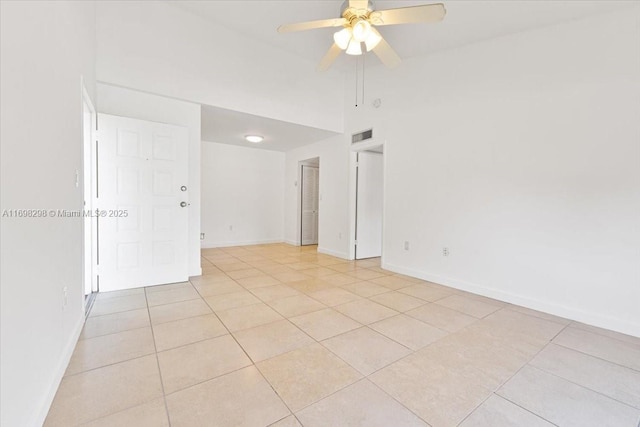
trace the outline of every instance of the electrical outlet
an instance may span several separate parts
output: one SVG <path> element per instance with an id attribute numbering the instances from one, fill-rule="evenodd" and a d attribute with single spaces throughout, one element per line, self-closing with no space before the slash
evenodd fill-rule
<path id="1" fill-rule="evenodd" d="M 409 250 L 409 241 L 405 241 L 404 244 L 404 250 L 407 251 Z"/>
<path id="2" fill-rule="evenodd" d="M 205 233 L 200 233 L 200 240 L 204 240 L 205 238 Z"/>
<path id="3" fill-rule="evenodd" d="M 63 296 L 63 309 L 66 309 L 66 307 L 68 303 L 68 290 L 67 286 L 64 286 L 62 290 Z"/>
<path id="4" fill-rule="evenodd" d="M 443 247 L 442 251 L 442 255 L 446 257 L 447 256 L 449 256 L 449 248 L 445 247 Z"/>
<path id="5" fill-rule="evenodd" d="M 341 232 L 339 233 L 338 234 L 339 239 L 342 239 L 342 233 Z"/>
<path id="6" fill-rule="evenodd" d="M 229 231 L 233 231 L 233 225 L 229 225 Z"/>

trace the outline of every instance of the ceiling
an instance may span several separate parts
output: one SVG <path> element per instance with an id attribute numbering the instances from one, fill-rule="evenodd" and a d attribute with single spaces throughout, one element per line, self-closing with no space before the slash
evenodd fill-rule
<path id="1" fill-rule="evenodd" d="M 403 58 L 428 54 L 432 52 L 554 24 L 595 14 L 605 13 L 634 5 L 637 1 L 618 1 L 614 0 L 592 1 L 570 0 L 489 1 L 469 0 L 444 1 L 447 11 L 444 21 L 436 24 L 412 24 L 384 27 L 379 30 Z M 183 0 L 170 3 L 206 19 L 300 56 L 318 62 L 332 43 L 332 33 L 337 30 L 331 28 L 284 34 L 277 33 L 276 29 L 280 24 L 337 17 L 343 1 L 323 0 L 293 0 L 277 1 L 269 0 L 197 1 Z M 438 1 L 396 1 L 374 1 L 375 9 L 384 9 L 434 3 Z M 342 67 L 353 63 L 353 59 L 342 55 L 337 66 Z"/>
<path id="2" fill-rule="evenodd" d="M 383 27 L 379 30 L 402 58 L 429 54 L 440 50 L 454 48 L 472 43 L 592 15 L 610 12 L 626 7 L 637 5 L 637 1 L 528 0 L 468 1 L 467 0 L 443 1 L 448 12 L 443 22 L 435 24 L 413 24 Z M 277 33 L 276 29 L 280 24 L 337 17 L 343 1 L 325 0 L 263 0 L 201 1 L 181 0 L 168 3 L 199 16 L 217 25 L 223 26 L 303 58 L 318 62 L 332 43 L 332 33 L 337 30 L 331 28 L 284 34 Z M 328 131 L 209 106 L 202 106 L 202 140 L 279 151 L 284 151 L 324 139 L 336 134 Z M 437 1 L 396 1 L 373 1 L 376 10 L 432 3 Z M 342 54 L 334 67 L 343 69 L 354 64 L 354 58 Z M 245 141 L 243 136 L 255 133 L 263 135 L 265 139 L 261 144 L 252 144 Z"/>
<path id="3" fill-rule="evenodd" d="M 249 114 L 206 105 L 202 105 L 201 113 L 202 131 L 201 139 L 205 141 L 278 151 L 286 151 L 336 135 L 336 133 L 324 130 Z M 248 142 L 243 138 L 247 135 L 259 135 L 264 137 L 263 141 L 257 144 Z"/>

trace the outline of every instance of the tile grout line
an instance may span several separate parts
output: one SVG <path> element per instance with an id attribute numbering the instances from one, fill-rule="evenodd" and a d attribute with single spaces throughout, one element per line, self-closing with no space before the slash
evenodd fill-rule
<path id="1" fill-rule="evenodd" d="M 340 360 L 348 366 L 355 370 L 354 371 L 359 373 L 362 377 L 352 383 L 348 384 L 332 393 L 318 400 L 313 402 L 306 406 L 300 409 L 298 412 L 314 404 L 319 402 L 351 385 L 352 385 L 361 380 L 367 377 L 361 373 L 356 369 L 337 355 L 334 354 L 331 350 L 326 348 L 321 342 L 312 337 L 307 334 L 291 321 L 288 317 L 284 317 L 284 320 L 286 320 L 295 327 L 300 330 L 312 339 L 315 343 L 320 345 Z M 243 350 L 249 359 L 253 362 L 253 366 L 258 370 L 263 378 L 283 403 L 289 410 L 294 417 L 302 424 L 298 418 L 295 413 L 284 400 L 273 386 L 264 375 L 260 369 L 250 356 L 246 352 L 237 340 L 235 336 L 234 337 L 230 330 L 229 332 L 232 336 L 236 342 Z M 303 346 L 275 356 L 264 360 L 272 359 L 297 350 L 307 346 Z M 286 286 L 291 287 L 285 283 L 282 284 Z M 274 321 L 266 324 L 274 323 L 276 322 Z M 366 325 L 363 325 L 359 327 L 366 327 Z M 301 315 L 308 314 L 310 313 L 304 313 Z M 259 325 L 255 327 L 263 326 L 264 325 Z M 320 302 L 323 306 L 325 305 Z M 313 345 L 312 343 L 308 346 Z M 325 307 L 325 309 L 330 307 Z M 295 315 L 291 317 L 296 317 Z M 246 329 L 251 329 L 250 327 Z M 350 331 L 344 332 L 346 333 Z"/>
<path id="2" fill-rule="evenodd" d="M 357 372 L 361 374 L 362 378 L 353 383 L 346 386 L 324 397 L 316 402 L 314 402 L 302 409 L 304 409 L 326 399 L 331 396 L 360 381 L 366 380 L 373 384 L 377 388 L 381 390 L 384 394 L 388 396 L 404 408 L 413 414 L 419 419 L 423 420 L 424 422 L 428 424 L 428 421 L 421 417 L 410 409 L 403 403 L 398 400 L 394 397 L 390 395 L 374 382 L 370 378 L 371 376 L 395 363 L 400 361 L 408 357 L 429 346 L 434 342 L 439 341 L 439 339 L 432 342 L 421 348 L 417 350 L 414 350 L 408 347 L 381 333 L 370 327 L 371 324 L 363 324 L 359 327 L 333 336 L 317 342 L 330 352 L 341 360 Z M 364 374 L 354 367 L 352 365 L 330 349 L 325 346 L 322 342 L 336 337 L 342 335 L 352 332 L 355 330 L 363 328 L 363 327 L 381 335 L 398 344 L 410 351 L 410 353 L 381 367 L 367 375 Z M 459 331 L 451 332 L 445 331 L 427 323 L 409 316 L 413 319 L 432 327 L 442 331 L 448 334 L 440 338 L 441 339 L 451 335 Z M 383 292 L 382 294 L 378 294 L 372 295 L 368 297 L 360 297 L 364 299 L 371 301 L 371 298 L 378 295 L 381 295 L 389 292 Z M 403 312 L 399 312 L 392 317 L 398 316 L 406 313 Z M 421 307 L 428 304 L 432 304 L 433 302 L 426 301 Z M 389 318 L 385 318 L 378 321 L 382 321 Z M 353 320 L 357 322 L 356 318 L 351 320 Z M 394 290 L 388 290 L 392 292 Z M 377 323 L 376 321 L 371 323 Z M 392 310 L 396 311 L 395 309 Z"/>
<path id="3" fill-rule="evenodd" d="M 635 372 L 640 373 L 640 370 L 624 365 L 622 365 L 616 362 L 588 353 L 585 352 L 581 350 L 573 348 L 563 344 L 555 342 L 549 342 L 560 347 L 571 350 L 590 357 L 615 365 L 619 367 L 631 370 Z"/>
<path id="4" fill-rule="evenodd" d="M 211 309 L 213 313 L 227 331 L 234 341 L 239 348 L 240 348 L 251 363 L 249 366 L 253 366 L 255 370 L 259 373 L 262 378 L 269 386 L 274 393 L 280 400 L 284 406 L 288 409 L 291 414 L 293 414 L 293 412 L 280 395 L 274 388 L 272 384 L 268 381 L 257 365 L 238 341 L 236 337 L 232 333 L 224 322 L 218 316 L 213 309 L 204 298 L 201 297 L 205 303 Z M 239 369 L 245 369 L 247 366 Z M 208 381 L 212 379 L 206 380 Z"/>
<path id="5" fill-rule="evenodd" d="M 147 302 L 147 308 L 151 329 L 155 352 L 155 357 L 160 381 L 163 399 L 167 421 L 170 427 L 171 427 L 171 420 L 168 407 L 164 385 L 164 381 L 162 377 L 162 371 L 160 366 L 155 335 L 153 328 L 153 323 L 151 318 L 150 309 L 147 298 L 147 292 L 145 287 L 144 295 Z"/>
<path id="6" fill-rule="evenodd" d="M 191 301 L 195 300 L 200 298 L 200 296 L 194 298 L 180 299 L 173 301 L 161 304 L 155 304 L 150 306 L 129 310 L 122 311 L 110 313 L 105 315 L 116 314 L 139 310 L 144 310 L 145 308 L 149 308 L 160 307 L 177 303 Z M 93 316 L 92 318 L 100 317 L 104 315 L 97 315 L 99 316 Z M 162 292 L 166 292 L 168 291 L 164 291 Z"/>
<path id="7" fill-rule="evenodd" d="M 201 339 L 185 344 L 160 350 L 157 350 L 157 353 L 163 353 L 165 352 L 183 348 L 193 344 L 203 343 L 201 342 L 217 339 L 227 334 L 225 333 L 207 338 Z M 159 324 L 162 325 L 169 323 L 178 322 L 183 320 L 194 319 L 200 317 L 210 316 L 213 313 L 196 316 L 191 317 L 170 322 Z"/>
<path id="8" fill-rule="evenodd" d="M 393 361 L 388 364 L 369 374 L 365 375 L 340 356 L 325 346 L 322 342 L 354 331 L 363 327 L 368 328 L 374 332 L 380 333 L 368 327 L 368 325 L 361 325 L 360 327 L 332 336 L 320 341 L 313 339 L 325 349 L 342 361 L 348 366 L 361 375 L 363 376 L 352 383 L 348 384 L 324 397 L 300 409 L 299 412 L 326 399 L 347 388 L 361 381 L 366 380 L 382 391 L 382 392 L 418 418 L 424 421 L 428 424 L 428 422 L 421 417 L 392 396 L 387 393 L 371 380 L 369 378 L 370 376 L 383 369 L 415 353 L 416 351 L 405 346 L 399 343 L 402 346 L 408 349 L 410 353 L 397 360 Z"/>
<path id="9" fill-rule="evenodd" d="M 312 252 L 303 250 L 289 251 L 280 250 L 276 247 L 276 251 L 270 251 L 271 257 L 267 256 L 266 252 L 272 247 L 269 245 L 260 245 L 260 247 L 256 247 L 256 249 L 246 249 L 242 248 L 244 252 L 240 252 L 240 248 L 236 247 L 232 250 L 226 251 L 222 247 L 221 254 L 228 254 L 228 258 L 225 258 L 227 264 L 238 263 L 242 263 L 247 265 L 247 268 L 229 270 L 229 272 L 238 271 L 245 269 L 255 269 L 279 281 L 279 284 L 291 289 L 296 289 L 288 284 L 292 282 L 281 282 L 273 276 L 263 271 L 262 269 L 251 264 L 253 262 L 258 262 L 269 261 L 275 264 L 292 269 L 292 273 L 298 273 L 305 274 L 306 269 L 294 269 L 288 266 L 292 264 L 305 263 L 311 263 L 318 262 L 307 258 L 294 262 L 288 260 L 298 257 L 306 257 L 308 254 L 311 258 Z M 541 349 L 531 356 L 520 368 L 516 370 L 514 374 L 502 382 L 491 392 L 489 396 L 485 399 L 470 412 L 465 417 L 460 423 L 462 423 L 492 396 L 496 396 L 506 400 L 541 419 L 546 419 L 521 406 L 498 394 L 498 391 L 506 384 L 510 381 L 525 367 L 530 367 L 549 374 L 555 377 L 560 378 L 568 382 L 577 386 L 582 387 L 595 393 L 635 409 L 639 409 L 632 406 L 592 389 L 573 382 L 563 377 L 533 365 L 531 363 L 538 355 L 552 344 L 575 351 L 577 352 L 611 364 L 636 371 L 635 369 L 609 361 L 593 355 L 553 342 L 555 338 L 569 327 L 574 326 L 575 321 L 565 325 L 527 313 L 518 312 L 517 310 L 510 310 L 509 304 L 499 307 L 495 311 L 477 319 L 471 324 L 474 325 L 495 313 L 506 310 L 517 312 L 530 318 L 535 318 L 539 320 L 556 323 L 555 324 L 563 327 L 557 334 L 543 345 Z M 191 286 L 195 289 L 200 299 L 204 300 L 205 303 L 220 322 L 229 335 L 233 338 L 236 343 L 243 351 L 251 363 L 252 364 L 238 369 L 206 380 L 177 391 L 176 392 L 187 389 L 196 385 L 218 378 L 245 368 L 252 365 L 261 375 L 264 381 L 266 381 L 270 386 L 274 393 L 279 397 L 281 402 L 289 409 L 292 417 L 299 421 L 296 415 L 277 392 L 259 369 L 256 362 L 250 357 L 244 348 L 238 341 L 235 336 L 221 320 L 213 309 L 205 299 L 195 285 L 191 282 Z M 398 401 L 387 393 L 376 384 L 371 381 L 370 377 L 381 370 L 405 358 L 417 353 L 417 352 L 440 340 L 436 340 L 417 350 L 409 349 L 410 353 L 405 356 L 382 367 L 368 375 L 364 375 L 359 379 L 320 399 L 306 406 L 298 411 L 299 412 L 315 404 L 328 398 L 350 386 L 364 379 L 371 383 L 385 394 L 412 413 L 414 413 L 402 403 Z M 377 266 L 361 267 L 356 267 L 355 261 L 344 261 L 344 263 L 338 263 L 334 264 L 338 269 L 335 270 L 329 266 L 326 266 L 322 264 L 317 264 L 317 267 L 311 267 L 308 269 L 315 268 L 326 268 L 334 271 L 338 274 L 346 275 L 357 279 L 357 277 L 351 275 L 359 270 L 364 271 L 375 268 Z M 324 346 L 322 342 L 332 338 L 352 332 L 354 330 L 347 331 L 321 341 L 319 341 L 309 335 L 290 320 L 290 318 L 283 315 L 283 319 L 276 320 L 263 324 L 249 327 L 241 330 L 242 331 L 268 325 L 282 320 L 286 320 L 298 330 L 310 338 L 314 342 L 321 345 L 325 349 L 349 366 L 362 375 L 359 371 L 328 348 Z M 165 409 L 168 419 L 169 415 L 166 394 L 164 390 L 164 384 L 162 380 L 162 374 L 159 363 L 157 345 L 155 339 L 155 335 L 153 331 L 153 322 L 151 322 L 150 307 L 148 303 L 148 294 L 145 287 L 144 289 L 147 313 L 149 317 L 151 331 L 154 342 L 155 353 L 160 377 L 165 406 Z M 259 298 L 251 289 L 259 289 L 257 288 L 246 288 L 236 280 L 232 278 L 230 278 L 235 283 L 242 287 L 246 291 L 260 299 L 262 304 L 264 304 L 277 312 L 277 311 L 265 301 Z M 374 323 L 362 325 L 355 329 L 365 327 L 406 348 L 404 344 L 400 343 L 380 332 L 373 329 L 370 325 Z M 227 272 L 219 268 L 219 266 L 214 262 L 203 256 L 209 264 L 215 268 L 215 271 L 219 271 L 226 276 L 229 277 Z M 406 312 L 399 311 L 395 316 L 404 315 L 434 328 L 440 329 L 435 326 L 406 314 Z M 331 309 L 339 313 L 334 307 L 329 306 L 314 298 L 304 291 L 300 294 L 317 301 L 327 308 Z M 378 278 L 372 278 L 368 279 L 361 279 L 353 283 L 371 283 L 379 286 L 383 286 L 371 281 Z M 585 332 L 588 332 L 620 342 L 625 342 L 624 340 L 620 340 L 603 334 L 586 330 Z M 467 330 L 470 325 L 457 331 L 444 331 L 447 335 L 441 338 L 441 339 L 454 334 L 463 330 Z M 198 317 L 205 316 L 209 314 L 202 314 L 195 316 L 190 316 L 184 319 L 178 319 L 167 322 L 163 322 L 162 324 Z M 440 298 L 434 301 L 425 301 L 425 304 L 421 305 L 420 307 L 435 303 L 450 296 L 449 294 L 448 296 Z M 308 278 L 303 280 L 323 280 L 321 276 L 312 276 L 307 274 Z M 107 313 L 103 315 L 93 316 L 94 318 L 106 315 L 121 313 L 140 309 L 133 309 L 119 312 Z M 241 258 L 239 257 L 242 256 L 246 258 L 253 257 L 262 257 L 264 253 L 264 259 L 260 259 L 252 261 Z M 454 308 L 443 306 L 444 307 L 457 312 L 470 316 L 469 314 Z M 370 298 L 380 294 L 376 294 L 365 297 L 359 297 L 376 303 L 378 303 Z M 305 346 L 303 346 L 277 355 L 273 356 L 267 360 L 296 350 Z M 387 288 L 387 291 L 383 292 L 383 294 L 395 291 L 399 291 L 404 288 L 395 289 Z M 174 301 L 157 306 L 159 306 L 189 301 L 192 300 L 184 300 L 180 301 Z M 172 348 L 173 349 L 204 341 L 203 339 L 195 342 Z M 143 328 L 145 327 L 135 328 L 125 330 L 120 332 L 124 332 Z M 248 277 L 239 278 L 238 280 L 242 280 L 259 276 L 250 276 Z M 339 288 L 344 289 L 341 285 L 333 285 L 332 288 Z M 144 357 L 151 355 L 149 354 L 127 360 L 132 360 Z M 103 334 L 89 339 L 106 336 L 112 334 Z M 341 267 L 343 265 L 350 265 L 354 268 Z M 212 260 L 218 252 L 216 252 L 211 256 Z M 418 282 L 408 286 L 410 286 L 422 283 Z M 398 311 L 391 307 L 386 307 L 395 311 Z M 290 415 L 288 415 L 280 420 L 287 418 Z M 379 277 L 386 277 L 384 274 Z M 300 315 L 309 314 L 310 313 L 304 313 Z M 385 320 L 384 318 L 376 322 Z M 166 291 L 157 291 L 161 293 Z M 122 362 L 117 362 L 113 364 L 121 363 Z M 282 260 L 282 262 L 274 260 Z M 206 276 L 204 272 L 202 276 Z M 422 419 L 419 415 L 418 419 Z M 477 301 L 482 303 L 484 301 Z M 404 294 L 411 296 L 410 294 Z M 241 331 L 235 331 L 236 333 Z M 278 252 L 274 255 L 272 254 Z M 174 392 L 168 394 L 173 394 Z"/>
<path id="10" fill-rule="evenodd" d="M 87 341 L 95 339 L 100 338 L 106 337 L 112 335 L 119 334 L 124 332 L 128 332 L 140 329 L 149 328 L 150 324 L 142 326 L 134 327 L 117 331 L 115 332 L 111 332 L 86 338 L 80 338 L 78 339 L 78 343 L 82 341 Z"/>
<path id="11" fill-rule="evenodd" d="M 146 308 L 147 307 L 140 306 L 142 307 L 138 307 L 130 309 L 116 311 L 97 315 L 89 316 L 88 315 L 87 320 L 89 319 L 98 318 L 109 315 L 114 315 L 116 314 L 129 312 L 138 310 L 142 310 Z M 101 301 L 96 301 L 97 304 Z"/>
<path id="12" fill-rule="evenodd" d="M 492 396 L 496 396 L 499 398 L 503 399 L 508 402 L 529 413 L 536 417 L 541 419 L 556 427 L 560 427 L 559 425 L 538 414 L 519 404 L 515 402 L 504 396 L 500 395 L 495 392 L 492 392 L 491 396 L 488 397 L 482 404 L 477 407 L 469 414 L 465 418 L 465 420 L 470 416 L 487 400 Z"/>
<path id="13" fill-rule="evenodd" d="M 563 380 L 584 389 L 588 390 L 601 396 L 616 402 L 633 409 L 638 412 L 639 417 L 640 415 L 640 408 L 621 401 L 614 397 L 607 395 L 602 392 L 593 389 L 587 386 L 578 383 L 562 376 L 546 370 L 540 367 L 528 363 L 529 367 Z"/>
<path id="14" fill-rule="evenodd" d="M 112 363 L 75 373 L 67 376 L 71 377 L 89 372 L 95 371 L 100 369 L 144 358 L 152 355 L 156 355 L 156 359 L 162 392 L 165 405 L 165 409 L 168 419 L 168 413 L 164 391 L 159 364 L 157 358 L 157 351 L 154 353 L 150 353 L 138 356 Z M 149 403 L 156 399 L 152 399 L 148 401 L 138 404 L 113 412 L 104 415 L 84 422 L 84 424 L 106 418 L 116 414 L 122 413 L 129 410 Z M 140 328 L 135 328 L 130 330 L 143 329 L 149 327 L 151 331 L 152 338 L 154 342 L 154 350 L 155 348 L 155 339 L 151 325 Z M 168 420 L 169 426 L 170 427 L 170 420 Z M 146 290 L 145 292 L 145 301 L 146 299 Z"/>
<path id="15" fill-rule="evenodd" d="M 442 339 L 452 334 L 453 333 L 446 332 L 434 327 L 433 328 L 446 333 L 446 335 L 429 342 L 429 343 L 417 349 L 413 349 L 391 337 L 386 335 L 386 334 L 375 329 L 370 326 L 374 324 L 379 323 L 384 321 L 405 314 L 401 313 L 398 315 L 393 316 L 365 325 L 367 327 L 374 332 L 381 335 L 390 340 L 412 351 L 413 352 L 417 352 Z M 417 319 L 413 319 L 425 324 L 427 326 L 431 327 L 431 326 Z"/>
<path id="16" fill-rule="evenodd" d="M 194 383 L 184 387 L 177 389 L 166 394 L 166 396 L 170 396 L 184 391 L 203 384 L 223 377 L 233 373 L 235 373 L 250 367 L 255 364 L 253 364 L 254 363 L 234 369 L 222 374 L 217 375 L 213 377 L 198 381 Z"/>
<path id="17" fill-rule="evenodd" d="M 463 422 L 466 419 L 480 407 L 487 400 L 494 394 L 502 398 L 505 398 L 496 392 L 507 383 L 535 358 L 538 354 L 544 350 L 562 331 L 568 327 L 568 325 L 562 325 L 555 323 L 559 326 L 563 326 L 544 346 L 533 355 L 529 359 L 526 363 L 525 363 L 513 374 L 496 387 L 497 388 L 491 391 L 490 395 L 486 398 L 471 411 L 461 420 L 459 424 Z M 530 412 L 540 418 L 547 420 L 539 415 L 519 405 L 516 405 L 529 412 Z M 461 329 L 461 331 L 464 330 L 477 323 L 477 321 Z M 507 307 L 503 307 L 490 314 L 492 314 L 503 310 Z M 479 321 L 483 320 L 490 315 L 486 315 L 485 318 L 479 319 Z M 545 319 L 535 318 L 539 320 L 543 320 Z M 456 331 L 455 333 L 460 331 Z"/>
<path id="18" fill-rule="evenodd" d="M 351 383 L 347 384 L 342 387 L 319 399 L 308 404 L 297 411 L 298 413 L 324 400 L 357 383 L 364 380 L 369 382 L 403 407 L 413 414 L 419 419 L 425 421 L 428 425 L 428 422 L 414 412 L 378 386 L 376 383 L 369 379 L 370 376 L 383 369 L 409 356 L 414 353 L 408 354 L 400 359 L 394 361 L 375 371 L 368 375 L 364 374 L 354 367 L 352 365 L 330 349 L 324 346 L 319 340 L 315 342 L 320 345 L 356 372 L 362 376 Z M 342 335 L 354 331 L 352 330 L 335 336 Z M 359 329 L 362 327 L 367 327 L 366 325 L 362 325 Z M 330 337 L 326 340 L 333 338 L 334 337 Z M 292 412 L 294 416 L 297 414 Z M 285 354 L 290 352 L 286 352 Z"/>
<path id="19" fill-rule="evenodd" d="M 412 410 L 409 408 L 403 403 L 388 393 L 372 380 L 371 380 L 368 375 L 365 379 L 368 381 L 375 387 L 391 399 L 396 402 L 408 411 L 413 414 L 420 420 L 424 421 L 425 424 L 430 427 L 431 425 L 427 420 L 420 416 Z M 372 374 L 369 375 L 373 375 L 373 372 Z"/>
<path id="20" fill-rule="evenodd" d="M 640 337 L 637 337 L 619 332 L 605 329 L 607 331 L 626 336 L 633 338 L 639 342 L 637 343 L 629 343 L 628 341 L 621 339 L 605 334 L 603 334 L 597 331 L 586 329 L 575 325 L 584 325 L 592 328 L 599 329 L 604 329 L 594 326 L 575 321 L 571 321 L 571 322 L 568 326 L 579 330 L 587 333 L 591 333 L 596 335 L 610 339 L 623 343 L 634 345 L 640 345 Z"/>
<path id="21" fill-rule="evenodd" d="M 563 328 L 558 331 L 542 348 L 529 358 L 527 362 L 520 367 L 516 372 L 504 381 L 493 390 L 492 393 L 504 399 L 521 408 L 554 425 L 557 425 L 541 415 L 536 413 L 529 409 L 514 402 L 499 394 L 498 395 L 498 391 L 512 379 L 525 367 L 530 366 L 530 362 L 538 356 L 544 349 L 548 347 L 550 343 L 568 327 L 568 325 L 564 325 Z M 468 416 L 477 410 L 480 405 L 479 404 L 476 408 L 467 415 Z"/>
<path id="22" fill-rule="evenodd" d="M 90 372 L 92 372 L 103 368 L 110 367 L 123 363 L 144 358 L 150 356 L 154 354 L 153 352 L 137 356 L 111 363 L 88 369 L 78 372 L 71 374 L 66 375 L 63 377 L 72 377 Z"/>
<path id="23" fill-rule="evenodd" d="M 278 394 L 273 388 L 269 382 L 264 376 L 260 370 L 257 367 L 251 358 L 250 358 L 247 353 L 247 356 L 252 363 L 253 366 L 258 370 L 265 381 L 269 384 L 271 388 L 280 398 L 280 399 L 284 405 L 288 408 L 294 418 L 298 419 L 297 418 L 291 409 L 286 404 Z M 164 384 L 162 381 L 162 374 L 159 366 L 159 362 L 157 357 L 158 353 L 157 350 L 157 346 L 156 348 L 156 361 L 158 365 L 158 368 L 161 380 L 161 385 L 163 389 L 163 393 L 165 405 L 165 409 L 167 413 L 167 418 L 168 416 L 168 408 L 166 402 L 166 395 L 164 392 Z M 219 318 L 215 312 L 209 305 L 205 300 L 205 304 L 207 304 L 214 314 L 225 328 L 231 337 L 235 340 L 235 336 L 233 334 Z M 153 323 L 150 321 L 153 339 L 154 339 L 154 347 L 155 345 L 155 334 L 153 334 Z M 151 314 L 150 316 L 148 301 L 147 302 L 147 310 L 149 318 L 151 318 Z M 200 295 L 200 299 L 204 299 L 196 287 L 196 292 Z M 236 342 L 244 352 L 244 348 L 236 341 Z M 145 289 L 145 300 L 147 300 L 147 294 Z M 283 318 L 285 319 L 291 323 L 287 317 Z M 174 321 L 185 320 L 183 319 L 177 319 Z M 192 316 L 188 318 L 197 317 L 199 316 Z M 213 378 L 217 378 L 224 375 L 221 375 Z M 293 324 L 295 327 L 299 329 L 295 324 Z M 202 382 L 205 382 L 211 380 L 211 379 L 207 380 Z M 315 341 L 311 336 L 310 338 Z M 162 322 L 165 323 L 170 323 L 168 322 Z M 246 368 L 247 367 L 243 367 L 242 369 Z M 181 302 L 183 301 L 179 301 L 177 302 Z M 191 285 L 193 286 L 192 282 Z M 167 303 L 170 304 L 172 303 Z M 246 355 L 246 350 L 245 353 Z M 231 371 L 234 372 L 236 371 Z M 191 387 L 194 385 L 190 386 Z"/>

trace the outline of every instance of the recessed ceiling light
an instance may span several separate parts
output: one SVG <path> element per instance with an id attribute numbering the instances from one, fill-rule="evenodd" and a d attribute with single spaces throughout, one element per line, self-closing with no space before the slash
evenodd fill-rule
<path id="1" fill-rule="evenodd" d="M 256 135 L 246 135 L 245 138 L 248 142 L 257 143 L 258 143 L 262 142 L 264 138 L 262 136 Z"/>

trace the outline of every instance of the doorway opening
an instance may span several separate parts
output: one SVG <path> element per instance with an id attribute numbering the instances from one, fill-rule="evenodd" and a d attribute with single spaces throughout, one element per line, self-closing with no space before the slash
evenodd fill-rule
<path id="1" fill-rule="evenodd" d="M 356 260 L 381 257 L 383 249 L 383 218 L 384 196 L 384 150 L 382 144 L 357 151 L 355 155 L 356 159 L 355 192 L 355 213 L 354 256 Z"/>
<path id="2" fill-rule="evenodd" d="M 96 269 L 97 265 L 97 217 L 86 213 L 93 212 L 96 183 L 96 153 L 95 146 L 96 142 L 97 120 L 96 111 L 86 89 L 82 83 L 82 124 L 83 140 L 82 151 L 83 155 L 82 170 L 83 209 L 85 213 L 83 217 L 83 283 L 85 306 L 85 313 L 89 313 L 98 288 Z"/>
<path id="3" fill-rule="evenodd" d="M 318 245 L 319 207 L 319 180 L 320 168 L 319 157 L 317 157 L 299 162 L 299 175 L 300 189 L 299 198 L 300 202 L 299 207 L 300 214 L 299 218 L 300 228 L 300 246 Z"/>

